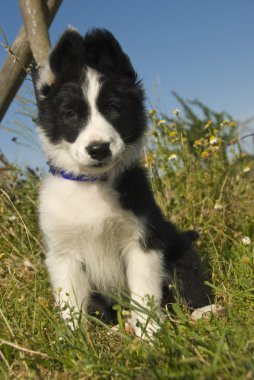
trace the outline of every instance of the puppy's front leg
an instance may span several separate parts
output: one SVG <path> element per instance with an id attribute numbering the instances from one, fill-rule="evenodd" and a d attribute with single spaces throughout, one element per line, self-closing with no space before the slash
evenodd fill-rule
<path id="1" fill-rule="evenodd" d="M 163 271 L 162 258 L 160 253 L 152 250 L 146 251 L 138 245 L 127 251 L 126 259 L 126 272 L 128 285 L 133 303 L 134 306 L 136 301 L 137 303 L 146 308 L 148 305 L 149 298 L 154 300 L 156 306 L 160 306 L 162 295 L 162 285 Z M 131 316 L 129 323 L 138 337 L 142 337 L 144 328 L 146 325 L 146 332 L 150 337 L 158 328 L 157 324 L 153 321 L 148 321 L 146 313 L 136 310 L 138 311 L 133 310 Z M 139 326 L 142 325 L 143 329 Z"/>
<path id="2" fill-rule="evenodd" d="M 47 256 L 46 263 L 50 276 L 51 281 L 55 294 L 56 303 L 60 308 L 62 317 L 70 328 L 74 329 L 77 325 L 77 320 L 73 316 L 78 316 L 81 310 L 86 313 L 89 294 L 89 283 L 85 271 L 82 266 L 82 263 L 72 256 L 73 255 L 67 256 L 60 255 L 55 252 L 50 251 Z"/>

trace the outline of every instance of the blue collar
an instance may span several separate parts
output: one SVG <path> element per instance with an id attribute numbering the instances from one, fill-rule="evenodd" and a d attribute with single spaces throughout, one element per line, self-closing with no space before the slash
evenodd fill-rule
<path id="1" fill-rule="evenodd" d="M 49 171 L 52 175 L 56 176 L 69 180 L 83 182 L 93 182 L 98 180 L 102 180 L 102 177 L 100 176 L 95 176 L 87 174 L 75 175 L 65 171 L 65 170 L 58 168 L 55 167 L 51 165 L 49 165 Z"/>

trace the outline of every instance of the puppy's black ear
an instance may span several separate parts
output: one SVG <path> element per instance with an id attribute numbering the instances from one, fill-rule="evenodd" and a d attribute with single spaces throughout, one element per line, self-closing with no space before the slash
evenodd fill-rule
<path id="1" fill-rule="evenodd" d="M 85 57 L 85 63 L 89 66 L 105 74 L 111 74 L 124 76 L 136 81 L 137 75 L 133 68 L 129 58 L 123 51 L 120 45 L 113 35 L 108 31 L 104 29 L 93 29 L 84 36 Z"/>
<path id="2" fill-rule="evenodd" d="M 69 28 L 65 31 L 56 45 L 52 51 L 49 58 L 49 64 L 52 71 L 55 76 L 59 79 L 64 82 L 69 81 L 74 81 L 79 79 L 84 63 L 84 41 L 82 36 L 74 29 Z"/>

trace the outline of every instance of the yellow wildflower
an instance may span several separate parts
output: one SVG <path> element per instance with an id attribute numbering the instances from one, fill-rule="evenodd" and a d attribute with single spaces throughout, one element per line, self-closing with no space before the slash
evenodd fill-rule
<path id="1" fill-rule="evenodd" d="M 236 127 L 236 122 L 234 121 L 230 121 L 229 124 L 230 127 Z"/>
<path id="2" fill-rule="evenodd" d="M 217 138 L 216 137 L 212 135 L 211 137 L 210 135 L 209 141 L 211 145 L 213 145 L 217 143 Z"/>
<path id="3" fill-rule="evenodd" d="M 149 114 L 152 118 L 156 113 L 156 110 L 155 109 L 151 109 L 149 112 Z"/>
<path id="4" fill-rule="evenodd" d="M 159 126 L 164 124 L 167 122 L 163 119 L 159 119 L 161 120 L 158 120 L 157 125 Z"/>
<path id="5" fill-rule="evenodd" d="M 180 111 L 179 109 L 175 109 L 173 112 L 173 113 L 175 116 L 179 115 Z"/>
<path id="6" fill-rule="evenodd" d="M 209 156 L 209 152 L 206 150 L 201 153 L 202 158 L 208 158 Z"/>
<path id="7" fill-rule="evenodd" d="M 206 123 L 204 128 L 206 129 L 210 127 L 213 123 L 213 121 L 212 120 L 208 120 L 207 123 Z"/>
<path id="8" fill-rule="evenodd" d="M 203 143 L 202 139 L 197 139 L 199 140 L 195 140 L 194 145 L 194 147 L 198 146 L 202 146 L 203 144 Z"/>
<path id="9" fill-rule="evenodd" d="M 246 265 L 251 265 L 251 261 L 250 257 L 249 257 L 245 255 L 242 257 L 242 263 L 244 263 Z"/>
<path id="10" fill-rule="evenodd" d="M 170 154 L 168 159 L 171 161 L 172 160 L 173 160 L 177 159 L 177 155 L 175 153 L 171 153 L 173 154 Z"/>
<path id="11" fill-rule="evenodd" d="M 171 128 L 175 128 L 177 124 L 176 123 L 172 123 L 169 125 Z"/>
<path id="12" fill-rule="evenodd" d="M 243 173 L 246 173 L 250 171 L 252 169 L 248 166 L 244 166 L 243 169 Z"/>
<path id="13" fill-rule="evenodd" d="M 169 132 L 168 136 L 172 138 L 176 136 L 177 136 L 177 132 L 176 131 L 173 131 Z"/>

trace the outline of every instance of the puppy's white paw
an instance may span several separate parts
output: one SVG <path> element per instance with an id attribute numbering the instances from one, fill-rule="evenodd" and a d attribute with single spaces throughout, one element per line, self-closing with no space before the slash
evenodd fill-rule
<path id="1" fill-rule="evenodd" d="M 125 325 L 125 331 L 130 335 L 134 335 L 144 340 L 150 340 L 152 339 L 154 334 L 158 331 L 160 327 L 159 326 L 154 320 L 148 320 L 148 316 L 139 314 L 133 312 L 132 316 Z"/>
<path id="2" fill-rule="evenodd" d="M 65 323 L 72 331 L 76 330 L 79 326 L 81 318 L 80 315 L 81 311 L 80 311 L 76 308 L 67 306 L 67 303 L 62 309 L 61 307 L 60 314 L 61 318 L 63 319 Z"/>
<path id="3" fill-rule="evenodd" d="M 224 307 L 219 305 L 213 304 L 209 305 L 199 308 L 193 311 L 191 315 L 191 319 L 194 321 L 196 321 L 202 318 L 206 319 L 210 318 L 211 314 L 218 315 L 218 316 L 223 315 L 227 312 L 226 311 Z"/>

